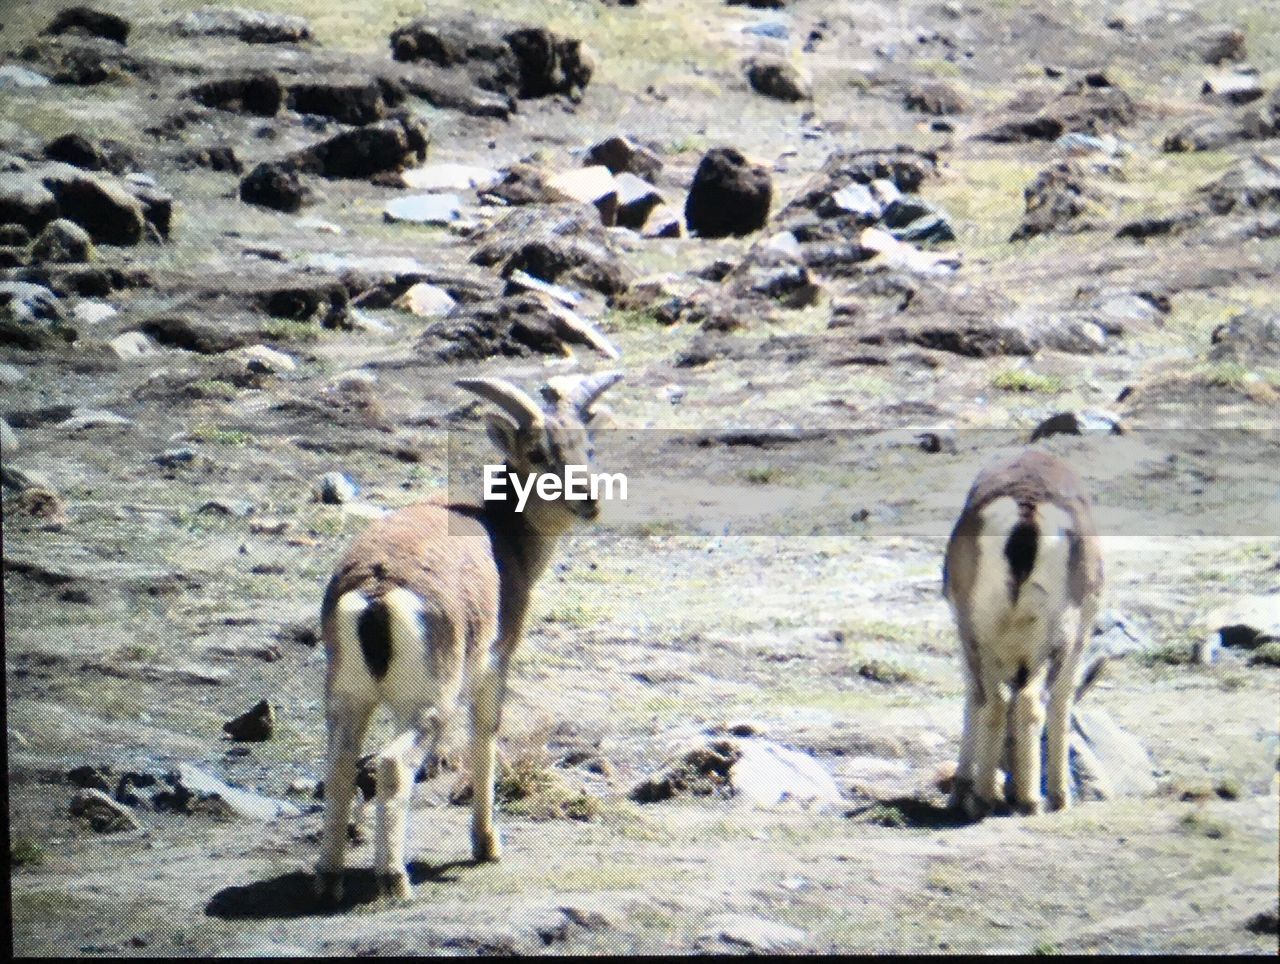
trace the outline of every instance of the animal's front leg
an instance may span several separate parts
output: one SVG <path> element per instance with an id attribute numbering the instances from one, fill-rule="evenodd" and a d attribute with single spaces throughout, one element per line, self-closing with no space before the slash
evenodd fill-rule
<path id="1" fill-rule="evenodd" d="M 371 708 L 353 705 L 339 699 L 331 699 L 327 722 L 328 732 L 328 746 L 325 785 L 325 808 L 321 844 L 321 855 L 317 865 L 316 889 L 319 896 L 336 903 L 342 899 L 344 858 L 348 819 L 350 814 L 360 750 L 371 713 Z"/>
<path id="2" fill-rule="evenodd" d="M 476 681 L 472 704 L 472 733 L 471 764 L 473 783 L 472 853 L 475 860 L 487 862 L 500 860 L 501 848 L 494 826 L 494 802 L 497 756 L 497 734 L 500 722 L 502 701 L 505 695 L 506 675 L 505 660 L 486 668 Z"/>

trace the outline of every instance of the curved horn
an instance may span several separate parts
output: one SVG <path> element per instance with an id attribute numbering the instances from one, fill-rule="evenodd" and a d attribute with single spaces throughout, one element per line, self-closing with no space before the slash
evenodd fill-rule
<path id="1" fill-rule="evenodd" d="M 521 430 L 544 424 L 544 412 L 535 400 L 518 387 L 502 379 L 485 377 L 460 379 L 455 382 L 458 387 L 475 394 L 495 404 L 514 419 Z"/>
<path id="2" fill-rule="evenodd" d="M 611 371 L 589 375 L 573 375 L 557 376 L 549 379 L 541 391 L 544 398 L 557 405 L 568 404 L 585 414 L 603 393 L 623 377 L 623 372 Z"/>

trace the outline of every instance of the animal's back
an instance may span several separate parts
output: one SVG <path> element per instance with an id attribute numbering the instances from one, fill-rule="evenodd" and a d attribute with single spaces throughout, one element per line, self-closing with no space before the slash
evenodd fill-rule
<path id="1" fill-rule="evenodd" d="M 454 697 L 465 661 L 490 642 L 496 631 L 499 579 L 489 532 L 478 510 L 439 499 L 411 505 L 380 519 L 354 540 L 338 564 L 326 590 L 322 613 L 322 630 L 329 662 L 330 691 L 346 694 L 360 702 L 387 702 L 403 713 Z"/>
<path id="2" fill-rule="evenodd" d="M 1047 654 L 1052 625 L 1069 609 L 1079 609 L 1101 584 L 1101 565 L 1088 503 L 1078 479 L 1063 461 L 1045 452 L 1032 450 L 984 471 L 977 477 L 949 542 L 944 570 L 944 591 L 954 607 L 963 608 L 968 628 L 992 654 L 1014 666 L 1041 661 Z"/>

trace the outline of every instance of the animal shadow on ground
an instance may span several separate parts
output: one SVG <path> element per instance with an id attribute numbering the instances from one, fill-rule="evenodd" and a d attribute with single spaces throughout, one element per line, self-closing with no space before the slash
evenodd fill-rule
<path id="1" fill-rule="evenodd" d="M 865 823 L 894 828 L 942 829 L 963 827 L 976 822 L 962 811 L 929 800 L 912 797 L 900 797 L 877 801 L 846 811 L 845 816 Z M 1001 811 L 997 808 L 996 815 Z"/>
<path id="2" fill-rule="evenodd" d="M 330 915 L 348 911 L 359 905 L 371 903 L 379 898 L 379 890 L 373 871 L 368 869 L 347 869 L 344 878 L 344 896 L 338 903 L 323 902 L 315 893 L 313 873 L 305 871 L 294 871 L 277 877 L 248 884 L 227 887 L 213 895 L 205 909 L 206 915 L 226 919 L 279 919 Z M 446 883 L 458 880 L 448 872 L 458 868 L 476 866 L 476 861 L 466 860 L 433 866 L 417 861 L 410 862 L 407 867 L 411 883 L 416 885 L 425 882 Z"/>

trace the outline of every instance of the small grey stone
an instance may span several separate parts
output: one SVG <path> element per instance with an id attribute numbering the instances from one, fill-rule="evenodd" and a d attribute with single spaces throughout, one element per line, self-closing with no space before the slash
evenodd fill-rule
<path id="1" fill-rule="evenodd" d="M 50 86 L 51 82 L 49 78 L 21 66 L 10 64 L 0 66 L 0 90 L 12 90 L 35 89 Z"/>
<path id="2" fill-rule="evenodd" d="M 852 183 L 831 194 L 831 201 L 839 209 L 856 215 L 867 220 L 869 224 L 881 216 L 882 204 L 873 194 L 872 190 L 867 186 L 856 183 Z"/>
<path id="3" fill-rule="evenodd" d="M 456 221 L 461 215 L 461 201 L 457 194 L 423 194 L 393 199 L 384 207 L 384 219 L 391 223 L 402 222 L 424 224 L 446 224 Z"/>
<path id="4" fill-rule="evenodd" d="M 78 431 L 86 428 L 106 426 L 125 426 L 133 424 L 132 420 L 109 411 L 89 409 L 76 408 L 70 417 L 59 423 L 57 427 L 71 431 Z"/>
<path id="5" fill-rule="evenodd" d="M 192 765 L 182 764 L 166 778 L 171 785 L 193 795 L 220 800 L 229 814 L 249 819 L 270 820 L 279 818 L 300 816 L 302 811 L 293 804 L 229 785 Z"/>
<path id="6" fill-rule="evenodd" d="M 346 476 L 340 472 L 330 472 L 322 476 L 318 484 L 318 497 L 320 502 L 327 504 L 341 504 L 349 502 L 354 498 L 358 490 L 356 485 Z"/>
<path id="7" fill-rule="evenodd" d="M 77 301 L 72 310 L 72 315 L 76 322 L 89 326 L 96 325 L 118 314 L 117 310 L 107 303 L 90 299 L 82 299 Z"/>
<path id="8" fill-rule="evenodd" d="M 179 448 L 168 450 L 152 459 L 154 463 L 165 468 L 173 468 L 193 462 L 197 453 L 192 448 Z"/>
<path id="9" fill-rule="evenodd" d="M 1093 635 L 1087 647 L 1086 663 L 1098 656 L 1118 657 L 1148 650 L 1152 645 L 1152 636 L 1148 627 L 1114 610 L 1108 610 L 1100 615 L 1096 622 Z"/>
<path id="10" fill-rule="evenodd" d="M 144 333 L 137 331 L 129 331 L 121 334 L 110 340 L 108 344 L 112 351 L 121 359 L 131 359 L 155 353 L 157 349 L 154 343 Z"/>

